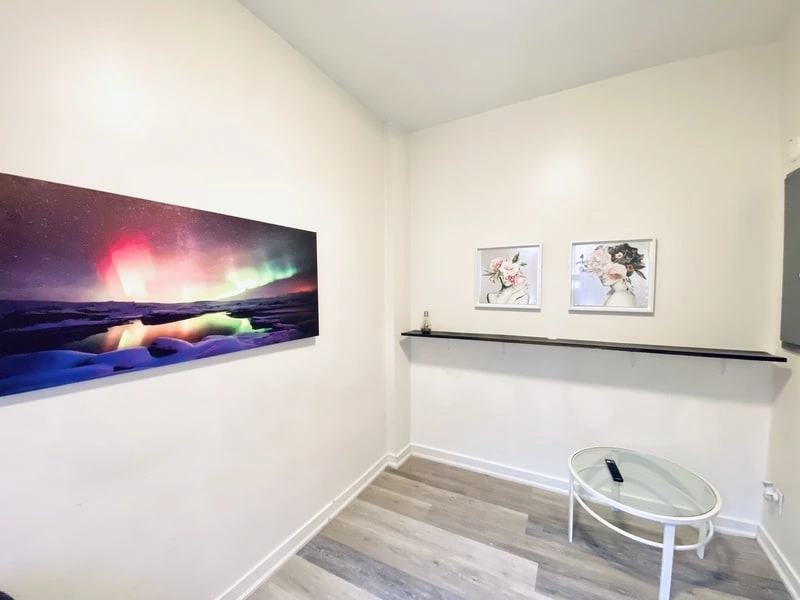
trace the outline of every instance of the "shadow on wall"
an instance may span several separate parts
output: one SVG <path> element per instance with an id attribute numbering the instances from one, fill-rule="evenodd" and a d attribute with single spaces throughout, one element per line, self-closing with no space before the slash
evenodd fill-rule
<path id="1" fill-rule="evenodd" d="M 0 397 L 0 409 L 6 406 L 43 399 L 66 394 L 71 394 L 103 387 L 109 387 L 109 393 L 114 393 L 117 385 L 167 375 L 222 365 L 235 361 L 252 360 L 279 352 L 283 352 L 305 347 L 310 347 L 316 345 L 316 337 L 311 337 L 253 349 L 231 354 L 225 354 L 204 358 L 197 361 L 184 362 L 141 371 L 116 374 L 110 378 L 101 378 L 28 392 Z M 1 595 L 0 600 L 4 600 Z"/>
<path id="2" fill-rule="evenodd" d="M 772 404 L 789 379 L 792 370 L 772 363 L 724 359 L 664 355 L 576 348 L 562 348 L 528 345 L 440 339 L 405 338 L 400 342 L 412 364 L 445 369 L 456 371 L 476 372 L 537 380 L 547 380 L 586 386 L 605 386 L 666 394 L 699 397 L 752 404 Z"/>

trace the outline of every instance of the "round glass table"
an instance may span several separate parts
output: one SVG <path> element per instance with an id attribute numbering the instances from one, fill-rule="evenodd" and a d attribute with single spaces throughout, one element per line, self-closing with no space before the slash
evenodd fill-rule
<path id="1" fill-rule="evenodd" d="M 659 593 L 659 600 L 669 600 L 674 551 L 695 550 L 702 559 L 705 546 L 713 536 L 714 528 L 711 520 L 721 509 L 721 498 L 714 486 L 697 474 L 673 462 L 629 449 L 609 447 L 592 447 L 576 451 L 570 457 L 568 463 L 570 474 L 569 541 L 573 542 L 574 507 L 576 501 L 594 518 L 617 533 L 644 544 L 663 549 Z M 605 519 L 589 506 L 589 500 L 638 517 L 663 524 L 663 538 L 661 542 L 646 539 L 628 532 Z M 689 525 L 697 527 L 699 531 L 697 544 L 675 545 L 675 530 L 678 525 Z M 612 475 L 613 465 L 609 466 L 608 461 L 613 461 L 619 472 Z"/>

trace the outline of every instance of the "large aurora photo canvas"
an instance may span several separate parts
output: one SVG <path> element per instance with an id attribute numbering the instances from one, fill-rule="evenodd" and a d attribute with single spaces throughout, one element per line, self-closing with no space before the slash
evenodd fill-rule
<path id="1" fill-rule="evenodd" d="M 317 256 L 315 233 L 231 216 L 10 175 L 0 174 L 0 396 L 235 352 L 318 335 Z"/>

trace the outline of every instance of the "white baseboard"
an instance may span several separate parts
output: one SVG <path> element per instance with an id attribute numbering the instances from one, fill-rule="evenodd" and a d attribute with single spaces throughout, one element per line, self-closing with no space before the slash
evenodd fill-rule
<path id="1" fill-rule="evenodd" d="M 550 491 L 566 495 L 569 489 L 568 479 L 562 479 L 506 465 L 422 445 L 411 444 L 411 455 L 476 472 Z"/>
<path id="2" fill-rule="evenodd" d="M 387 466 L 394 469 L 399 469 L 406 461 L 411 455 L 411 444 L 409 444 L 402 450 L 398 454 L 388 453 L 387 456 Z"/>
<path id="3" fill-rule="evenodd" d="M 411 444 L 411 451 L 412 455 L 476 472 L 550 491 L 566 495 L 570 489 L 568 480 L 477 458 L 417 444 Z M 757 523 L 724 516 L 719 516 L 714 519 L 715 529 L 721 533 L 755 539 L 758 529 Z"/>
<path id="4" fill-rule="evenodd" d="M 723 516 L 718 516 L 713 519 L 716 531 L 723 534 L 752 539 L 756 539 L 759 527 L 759 523 Z"/>
<path id="5" fill-rule="evenodd" d="M 787 588 L 793 600 L 800 600 L 800 577 L 797 572 L 788 561 L 786 557 L 765 529 L 759 526 L 756 539 L 775 568 L 778 574 Z"/>
<path id="6" fill-rule="evenodd" d="M 389 455 L 384 455 L 352 484 L 321 510 L 227 590 L 216 599 L 219 600 L 245 600 L 279 568 L 287 561 L 328 523 L 332 520 L 374 480 L 384 469 L 389 461 Z"/>

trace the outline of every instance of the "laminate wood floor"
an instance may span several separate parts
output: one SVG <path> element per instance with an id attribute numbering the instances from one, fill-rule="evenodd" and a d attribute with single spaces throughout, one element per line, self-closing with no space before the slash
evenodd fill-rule
<path id="1" fill-rule="evenodd" d="M 351 599 L 356 600 L 464 599 L 615 600 L 622 598 L 645 600 L 657 598 L 661 551 L 627 539 L 596 522 L 576 504 L 575 542 L 567 541 L 568 497 L 413 457 L 398 470 L 385 470 L 364 492 L 252 595 L 251 600 Z M 676 552 L 672 588 L 672 600 L 792 600 L 755 540 L 717 534 L 708 546 L 704 561 L 691 552 Z M 619 513 L 604 512 L 604 516 L 630 530 L 660 539 L 661 529 Z M 678 528 L 679 544 L 696 541 L 696 530 Z"/>

